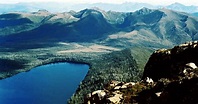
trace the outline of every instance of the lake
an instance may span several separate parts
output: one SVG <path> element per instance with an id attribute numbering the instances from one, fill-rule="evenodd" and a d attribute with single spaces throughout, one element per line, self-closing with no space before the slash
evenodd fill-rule
<path id="1" fill-rule="evenodd" d="M 32 69 L 31 71 L 18 74 L 12 77 L 1 80 L 0 81 L 0 104 L 66 104 L 67 100 L 74 94 L 80 83 L 84 78 L 88 72 L 89 66 L 84 64 L 64 63 L 58 63 L 56 64 L 52 64 L 40 66 Z"/>

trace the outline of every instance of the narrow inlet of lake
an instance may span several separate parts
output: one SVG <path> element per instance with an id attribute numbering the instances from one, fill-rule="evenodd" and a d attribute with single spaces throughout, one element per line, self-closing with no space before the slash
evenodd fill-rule
<path id="1" fill-rule="evenodd" d="M 66 104 L 67 100 L 74 94 L 80 83 L 84 78 L 88 72 L 89 66 L 84 64 L 64 63 L 58 63 L 56 64 L 52 64 L 40 66 L 35 68 L 28 72 L 24 72 L 16 75 L 12 77 L 1 80 L 0 81 L 0 104 Z"/>

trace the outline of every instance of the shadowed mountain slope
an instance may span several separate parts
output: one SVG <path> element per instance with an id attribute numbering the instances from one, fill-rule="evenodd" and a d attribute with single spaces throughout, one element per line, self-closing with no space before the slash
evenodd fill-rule
<path id="1" fill-rule="evenodd" d="M 45 10 L 41 10 L 37 12 L 29 13 L 19 13 L 19 12 L 4 14 L 0 15 L 0 21 L 2 21 L 0 25 L 0 44 L 8 44 L 14 43 L 14 44 L 27 42 L 34 43 L 40 43 L 38 42 L 47 43 L 54 43 L 62 41 L 71 42 L 88 42 L 99 41 L 106 44 L 111 45 L 117 45 L 111 43 L 114 41 L 117 43 L 122 42 L 120 46 L 127 46 L 133 44 L 137 44 L 149 47 L 154 47 L 171 46 L 182 43 L 187 41 L 198 40 L 198 18 L 189 15 L 185 13 L 173 11 L 166 9 L 153 9 L 143 8 L 137 11 L 133 12 L 123 13 L 125 12 L 115 12 L 109 11 L 107 12 L 96 8 L 92 9 L 87 9 L 77 12 L 51 13 Z"/>
<path id="2" fill-rule="evenodd" d="M 105 85 L 104 84 L 104 88 L 100 88 L 100 89 L 87 94 L 85 97 L 84 104 L 113 104 L 159 104 L 186 104 L 186 103 L 190 104 L 194 104 L 198 103 L 197 95 L 198 91 L 198 70 L 197 65 L 198 61 L 197 57 L 198 47 L 198 41 L 182 44 L 171 49 L 161 49 L 154 52 L 151 56 L 145 68 L 143 77 L 141 81 L 135 82 L 121 82 L 113 80 Z"/>

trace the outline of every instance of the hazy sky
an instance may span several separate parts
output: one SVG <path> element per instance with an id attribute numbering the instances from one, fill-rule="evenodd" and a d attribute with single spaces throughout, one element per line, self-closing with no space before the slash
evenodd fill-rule
<path id="1" fill-rule="evenodd" d="M 131 2 L 139 2 L 148 3 L 156 5 L 166 5 L 171 4 L 177 2 L 181 3 L 185 5 L 197 5 L 198 7 L 198 1 L 196 0 L 0 0 L 0 3 L 11 3 L 26 2 L 50 2 L 48 1 L 55 2 L 63 2 L 78 3 L 94 3 L 98 2 L 111 3 L 116 3 Z"/>

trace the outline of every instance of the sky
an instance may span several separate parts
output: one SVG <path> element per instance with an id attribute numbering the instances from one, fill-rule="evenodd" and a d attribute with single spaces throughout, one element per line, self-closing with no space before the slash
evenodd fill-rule
<path id="1" fill-rule="evenodd" d="M 198 6 L 198 1 L 196 0 L 0 0 L 0 3 L 12 3 L 27 2 L 61 2 L 76 3 L 96 3 L 100 2 L 107 3 L 114 3 L 119 4 L 117 3 L 132 2 L 138 2 L 147 3 L 155 5 L 168 5 L 176 2 L 181 3 L 185 5 L 194 5 Z"/>

